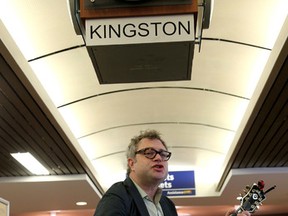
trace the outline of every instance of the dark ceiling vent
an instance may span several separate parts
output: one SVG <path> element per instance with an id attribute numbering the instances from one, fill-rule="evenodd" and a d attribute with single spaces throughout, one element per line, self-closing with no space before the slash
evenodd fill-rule
<path id="1" fill-rule="evenodd" d="M 177 5 L 191 4 L 193 0 L 84 0 L 84 5 L 86 9 L 95 9 L 108 8 L 112 8 L 135 7 L 139 7 L 158 6 Z"/>
<path id="2" fill-rule="evenodd" d="M 170 42 L 168 43 L 136 44 L 128 45 L 97 46 L 87 47 L 89 53 L 97 74 L 100 83 L 103 84 L 124 83 L 147 82 L 168 81 L 191 80 L 192 60 L 194 48 L 194 42 Z"/>

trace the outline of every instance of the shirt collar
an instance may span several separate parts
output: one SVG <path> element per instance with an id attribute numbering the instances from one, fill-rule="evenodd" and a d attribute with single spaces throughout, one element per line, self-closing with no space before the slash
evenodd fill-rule
<path id="1" fill-rule="evenodd" d="M 148 196 L 146 192 L 135 182 L 131 179 L 132 181 L 135 185 L 140 194 L 143 199 L 147 199 L 150 200 L 150 198 Z M 151 200 L 153 202 L 156 204 L 158 204 L 160 201 L 162 194 L 162 189 L 159 187 L 158 187 L 153 201 Z"/>

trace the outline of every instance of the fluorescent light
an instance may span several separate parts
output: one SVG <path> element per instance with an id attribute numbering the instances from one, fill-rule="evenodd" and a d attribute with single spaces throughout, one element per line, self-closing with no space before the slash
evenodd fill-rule
<path id="1" fill-rule="evenodd" d="M 49 172 L 34 156 L 28 152 L 24 153 L 11 153 L 12 156 L 27 169 L 32 173 L 38 175 L 48 175 L 49 173 Z"/>

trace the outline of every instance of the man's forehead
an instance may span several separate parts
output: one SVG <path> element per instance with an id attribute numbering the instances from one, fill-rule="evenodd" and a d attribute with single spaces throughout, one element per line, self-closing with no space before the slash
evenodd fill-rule
<path id="1" fill-rule="evenodd" d="M 152 147 L 156 146 L 161 148 L 166 149 L 163 143 L 158 139 L 157 139 L 144 138 L 140 140 L 138 147 L 149 146 L 147 147 Z"/>

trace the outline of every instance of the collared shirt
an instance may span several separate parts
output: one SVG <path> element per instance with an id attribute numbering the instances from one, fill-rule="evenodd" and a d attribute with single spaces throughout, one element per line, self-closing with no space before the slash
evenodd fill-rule
<path id="1" fill-rule="evenodd" d="M 160 201 L 162 194 L 162 189 L 160 188 L 158 188 L 155 195 L 154 200 L 151 200 L 143 189 L 137 184 L 133 181 L 133 182 L 138 190 L 146 206 L 150 216 L 164 216 L 164 214 L 161 207 L 160 202 Z"/>

